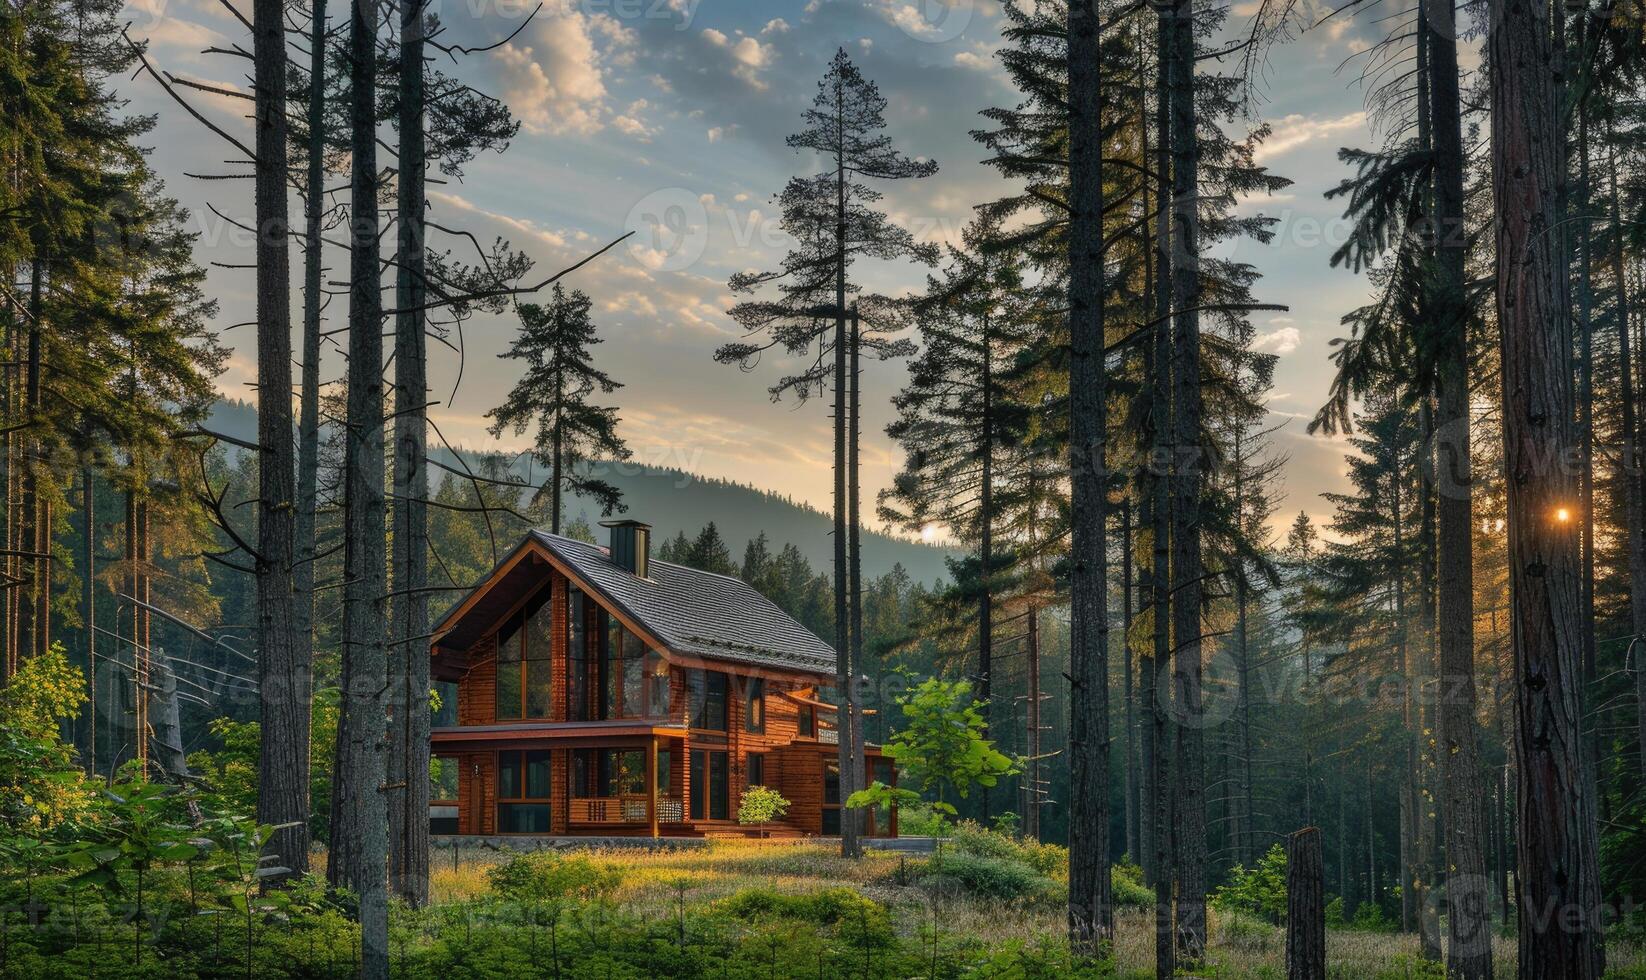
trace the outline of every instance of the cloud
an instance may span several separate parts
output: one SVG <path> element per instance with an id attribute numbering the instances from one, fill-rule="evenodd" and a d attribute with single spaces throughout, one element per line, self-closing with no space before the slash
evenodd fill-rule
<path id="1" fill-rule="evenodd" d="M 711 45 L 727 52 L 733 60 L 732 69 L 734 74 L 753 87 L 764 91 L 766 85 L 759 75 L 760 71 L 770 65 L 773 59 L 773 49 L 752 36 L 741 35 L 734 39 L 714 28 L 705 28 L 701 35 Z"/>
<path id="2" fill-rule="evenodd" d="M 606 61 L 625 62 L 631 52 L 633 34 L 609 16 L 584 14 L 569 0 L 548 3 L 535 22 L 527 40 L 517 39 L 497 50 L 501 87 L 500 96 L 529 132 L 553 134 L 592 134 L 614 121 L 607 105 Z M 635 120 L 630 113 L 617 128 L 634 136 Z"/>
<path id="3" fill-rule="evenodd" d="M 1255 152 L 1254 157 L 1259 162 L 1282 155 L 1314 141 L 1329 138 L 1346 132 L 1365 131 L 1367 127 L 1367 113 L 1363 110 L 1349 113 L 1340 117 L 1323 119 L 1294 113 L 1271 122 L 1273 132 Z"/>
<path id="4" fill-rule="evenodd" d="M 1274 330 L 1256 335 L 1252 340 L 1251 347 L 1255 350 L 1265 351 L 1278 355 L 1285 355 L 1294 352 L 1301 345 L 1301 335 L 1298 328 L 1291 326 L 1281 326 Z"/>

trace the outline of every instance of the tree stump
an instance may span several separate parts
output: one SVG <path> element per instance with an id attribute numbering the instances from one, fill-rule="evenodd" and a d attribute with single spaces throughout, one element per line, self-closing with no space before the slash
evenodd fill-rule
<path id="1" fill-rule="evenodd" d="M 1287 842 L 1287 917 L 1286 956 L 1288 980 L 1326 980 L 1324 870 L 1322 836 L 1318 828 L 1308 827 L 1291 834 Z"/>

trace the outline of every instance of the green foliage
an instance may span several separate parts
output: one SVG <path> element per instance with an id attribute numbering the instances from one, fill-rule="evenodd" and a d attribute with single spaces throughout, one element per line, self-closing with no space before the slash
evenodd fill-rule
<path id="1" fill-rule="evenodd" d="M 1113 865 L 1111 869 L 1111 884 L 1114 904 L 1119 907 L 1151 908 L 1156 898 L 1153 889 L 1146 884 L 1142 868 L 1138 864 L 1122 861 Z"/>
<path id="2" fill-rule="evenodd" d="M 1345 917 L 1345 904 L 1342 896 L 1334 896 L 1328 903 L 1325 910 L 1326 925 L 1328 929 L 1344 929 L 1347 924 Z"/>
<path id="3" fill-rule="evenodd" d="M 257 796 L 257 767 L 260 748 L 260 726 L 258 722 L 219 718 L 209 722 L 209 730 L 222 744 L 216 751 L 201 749 L 189 754 L 188 763 L 192 772 L 201 778 L 204 789 L 203 802 L 208 808 L 221 812 L 249 814 L 255 812 Z M 328 839 L 334 751 L 339 716 L 338 692 L 333 688 L 316 692 L 311 708 L 310 830 L 316 840 Z"/>
<path id="4" fill-rule="evenodd" d="M 1050 899 L 1057 890 L 1051 879 L 1019 861 L 1007 858 L 987 857 L 955 852 L 936 854 L 927 862 L 920 876 L 920 882 L 926 888 L 942 893 L 960 893 L 979 898 L 1008 901 Z"/>
<path id="5" fill-rule="evenodd" d="M 1273 924 L 1283 923 L 1286 909 L 1286 857 L 1284 847 L 1277 843 L 1250 868 L 1238 865 L 1232 869 L 1227 882 L 1215 891 L 1212 900 L 1213 906 L 1229 913 L 1237 912 L 1259 917 Z"/>
<path id="6" fill-rule="evenodd" d="M 493 891 L 510 900 L 528 903 L 552 902 L 562 900 L 605 901 L 622 882 L 622 871 L 610 865 L 599 864 L 581 855 L 566 856 L 548 849 L 516 855 L 507 862 L 488 869 L 486 877 Z"/>
<path id="7" fill-rule="evenodd" d="M 1362 902 L 1357 907 L 1348 928 L 1355 931 L 1385 933 L 1392 933 L 1396 931 L 1397 924 L 1387 915 L 1380 906 L 1372 902 Z"/>
<path id="8" fill-rule="evenodd" d="M 899 805 L 899 834 L 904 837 L 946 837 L 952 828 L 945 812 L 923 801 Z M 871 790 L 877 784 L 871 784 Z"/>
<path id="9" fill-rule="evenodd" d="M 74 748 L 60 738 L 59 721 L 76 718 L 85 699 L 83 676 L 69 664 L 61 646 L 54 644 L 46 654 L 24 660 L 11 680 L 0 692 L 0 821 L 8 838 L 13 834 L 39 835 L 84 814 L 91 802 L 91 786 L 74 763 Z"/>
<path id="10" fill-rule="evenodd" d="M 948 682 L 936 677 L 925 680 L 897 700 L 905 722 L 882 747 L 885 754 L 895 759 L 905 777 L 913 781 L 921 792 L 937 792 L 937 804 L 945 804 L 945 788 L 965 799 L 973 787 L 994 787 L 1000 778 L 1020 771 L 1017 762 L 999 751 L 985 735 L 986 726 L 981 703 L 971 698 L 971 685 L 963 681 Z M 848 805 L 864 805 L 848 800 Z"/>
<path id="11" fill-rule="evenodd" d="M 738 812 L 738 823 L 745 825 L 762 825 L 782 818 L 788 810 L 790 802 L 774 789 L 761 785 L 747 787 L 742 795 Z"/>

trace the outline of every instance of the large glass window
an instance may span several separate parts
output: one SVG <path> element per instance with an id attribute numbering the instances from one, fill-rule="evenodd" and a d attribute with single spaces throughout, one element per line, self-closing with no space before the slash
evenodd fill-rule
<path id="1" fill-rule="evenodd" d="M 572 782 L 574 795 L 605 797 L 645 794 L 645 749 L 581 749 L 574 753 L 572 763 Z M 660 749 L 658 753 L 656 784 L 658 795 L 667 795 L 670 786 L 671 754 L 669 750 Z"/>
<path id="2" fill-rule="evenodd" d="M 548 718 L 552 708 L 551 656 L 552 652 L 552 605 L 548 602 L 549 589 L 545 587 L 527 607 L 511 619 L 498 633 L 496 667 L 495 716 L 498 721 Z"/>
<path id="3" fill-rule="evenodd" d="M 727 699 L 728 679 L 725 673 L 694 668 L 688 676 L 689 709 L 690 725 L 694 728 L 717 731 L 727 731 L 728 704 Z"/>
<path id="4" fill-rule="evenodd" d="M 590 679 L 598 664 L 590 657 L 590 642 L 593 635 L 588 626 L 595 617 L 590 602 L 581 590 L 574 587 L 568 590 L 568 693 L 568 719 L 575 721 L 589 721 L 595 717 L 592 707 Z"/>
<path id="5" fill-rule="evenodd" d="M 692 769 L 690 781 L 691 797 L 691 819 L 730 820 L 729 797 L 729 757 L 726 751 L 694 750 L 691 757 Z"/>
<path id="6" fill-rule="evenodd" d="M 661 717 L 667 715 L 669 707 L 668 666 L 661 654 L 648 648 L 640 635 L 626 629 L 616 617 L 602 612 L 605 618 L 603 667 L 601 679 L 601 717 L 608 719 Z"/>
<path id="7" fill-rule="evenodd" d="M 502 833 L 546 833 L 550 830 L 551 754 L 547 751 L 511 751 L 499 752 L 497 779 L 498 830 Z"/>

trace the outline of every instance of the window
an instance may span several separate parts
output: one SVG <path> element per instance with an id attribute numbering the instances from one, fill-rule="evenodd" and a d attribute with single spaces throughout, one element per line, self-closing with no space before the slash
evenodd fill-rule
<path id="1" fill-rule="evenodd" d="M 840 835 L 841 829 L 840 771 L 837 759 L 825 759 L 823 763 L 823 797 L 821 815 L 821 833 L 826 836 Z"/>
<path id="2" fill-rule="evenodd" d="M 693 669 L 688 676 L 688 691 L 690 698 L 690 727 L 705 730 L 726 731 L 728 727 L 727 675 L 722 672 Z"/>
<path id="3" fill-rule="evenodd" d="M 800 737 L 810 738 L 815 737 L 815 708 L 811 705 L 804 704 L 799 706 L 797 722 L 797 729 Z"/>
<path id="4" fill-rule="evenodd" d="M 551 756 L 549 751 L 510 751 L 499 752 L 497 778 L 497 824 L 499 833 L 546 833 L 550 830 Z"/>
<path id="5" fill-rule="evenodd" d="M 667 715 L 669 709 L 668 666 L 661 654 L 648 648 L 639 635 L 624 628 L 617 618 L 601 611 L 605 618 L 603 667 L 601 681 L 601 718 L 608 719 L 658 717 Z"/>
<path id="6" fill-rule="evenodd" d="M 744 714 L 745 732 L 760 734 L 765 732 L 765 679 L 756 677 L 745 678 L 745 710 Z"/>
<path id="7" fill-rule="evenodd" d="M 455 802 L 459 799 L 460 761 L 455 758 L 435 756 L 430 759 L 429 767 L 430 789 L 429 799 L 433 802 Z"/>
<path id="8" fill-rule="evenodd" d="M 729 767 L 728 752 L 696 750 L 691 753 L 692 768 L 690 780 L 691 800 L 691 820 L 730 820 L 728 771 Z"/>
<path id="9" fill-rule="evenodd" d="M 531 603 L 504 626 L 497 635 L 495 704 L 495 718 L 500 721 L 549 717 L 552 705 L 551 662 L 552 646 L 552 606 L 548 601 L 549 589 L 545 587 Z"/>
<path id="10" fill-rule="evenodd" d="M 593 635 L 587 626 L 596 616 L 591 603 L 580 589 L 573 587 L 567 593 L 568 706 L 567 717 L 573 721 L 587 721 L 595 718 L 591 702 L 591 673 L 598 668 L 596 661 L 590 657 L 590 642 Z"/>
<path id="11" fill-rule="evenodd" d="M 671 708 L 670 673 L 668 664 L 661 654 L 654 650 L 648 650 L 646 654 L 647 702 L 647 717 L 660 718 L 668 716 Z"/>
<path id="12" fill-rule="evenodd" d="M 590 797 L 640 795 L 645 794 L 645 749 L 579 749 L 572 754 L 572 795 Z M 668 795 L 670 785 L 671 751 L 660 749 L 658 753 L 656 784 L 658 795 Z"/>
<path id="13" fill-rule="evenodd" d="M 459 724 L 458 711 L 458 683 L 443 681 L 433 681 L 433 686 L 439 705 L 432 708 L 431 727 L 451 727 Z"/>
<path id="14" fill-rule="evenodd" d="M 747 786 L 760 786 L 765 785 L 764 761 L 765 757 L 763 753 L 751 753 L 747 758 Z"/>

